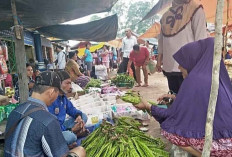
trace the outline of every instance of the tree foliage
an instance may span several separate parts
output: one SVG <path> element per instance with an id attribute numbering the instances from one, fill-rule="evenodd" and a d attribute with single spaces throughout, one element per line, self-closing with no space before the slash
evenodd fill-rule
<path id="1" fill-rule="evenodd" d="M 152 0 L 142 1 L 134 1 L 132 0 L 126 3 L 125 0 L 119 0 L 112 9 L 110 13 L 108 14 L 113 14 L 117 13 L 119 18 L 119 24 L 118 37 L 120 37 L 124 36 L 124 30 L 127 28 L 131 28 L 132 31 L 139 35 L 144 33 L 147 29 L 151 27 L 155 20 L 158 20 L 159 16 L 155 16 L 152 18 L 142 22 L 140 22 L 142 19 L 150 10 L 156 3 L 158 1 Z"/>
<path id="2" fill-rule="evenodd" d="M 106 14 L 107 16 L 115 14 L 119 15 L 118 16 L 119 24 L 118 35 L 117 35 L 119 38 L 125 36 L 124 31 L 127 28 L 131 28 L 131 30 L 135 33 L 139 35 L 143 34 L 147 29 L 151 27 L 151 26 L 155 21 L 159 20 L 159 17 L 158 16 L 154 16 L 154 17 L 142 22 L 140 22 L 142 19 L 151 9 L 157 2 L 159 0 L 132 0 L 128 1 L 124 0 L 118 0 L 117 3 L 116 3 L 108 14 Z M 100 17 L 96 15 L 93 15 L 90 20 L 91 21 L 99 19 Z"/>

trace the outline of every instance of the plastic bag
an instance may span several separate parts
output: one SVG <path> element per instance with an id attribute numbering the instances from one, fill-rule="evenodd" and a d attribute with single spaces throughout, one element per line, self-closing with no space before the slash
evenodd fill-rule
<path id="1" fill-rule="evenodd" d="M 156 71 L 156 62 L 152 60 L 150 60 L 148 64 L 148 67 L 151 74 L 154 74 Z"/>
<path id="2" fill-rule="evenodd" d="M 78 85 L 73 82 L 71 83 L 72 87 L 72 93 L 74 93 L 83 91 L 83 89 Z"/>

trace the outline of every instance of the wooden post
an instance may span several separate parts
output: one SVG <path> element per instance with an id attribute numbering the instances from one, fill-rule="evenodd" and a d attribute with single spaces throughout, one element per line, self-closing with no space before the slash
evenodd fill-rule
<path id="1" fill-rule="evenodd" d="M 229 8 L 230 10 L 229 5 L 230 4 L 229 0 L 225 0 L 227 1 L 227 20 L 224 32 L 224 34 L 223 34 L 225 38 L 225 41 L 223 38 L 224 43 L 223 46 L 224 44 L 223 48 L 224 46 L 223 59 L 224 61 L 225 59 L 225 57 L 227 53 L 227 48 L 226 50 L 228 38 L 227 35 L 228 37 L 228 32 L 229 18 Z"/>
<path id="2" fill-rule="evenodd" d="M 26 72 L 26 58 L 24 41 L 23 28 L 23 26 L 20 26 L 18 22 L 18 18 L 17 16 L 15 0 L 11 0 L 11 5 L 13 17 L 14 24 L 15 40 L 15 51 L 17 70 L 19 86 L 20 102 L 24 102 L 27 100 L 28 96 L 28 80 Z"/>
<path id="3" fill-rule="evenodd" d="M 222 32 L 223 14 L 224 0 L 218 0 L 217 5 L 216 15 L 215 22 L 216 26 L 215 29 L 215 35 L 214 54 L 213 60 L 212 77 L 212 81 L 211 90 L 208 108 L 207 115 L 206 125 L 205 130 L 205 141 L 203 150 L 202 157 L 210 157 L 210 153 L 213 137 L 213 125 L 214 117 L 216 106 L 217 99 L 219 86 L 219 77 L 220 67 L 222 48 Z"/>

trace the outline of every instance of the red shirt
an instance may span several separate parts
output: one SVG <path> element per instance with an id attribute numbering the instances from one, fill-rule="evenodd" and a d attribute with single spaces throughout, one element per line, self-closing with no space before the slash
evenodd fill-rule
<path id="1" fill-rule="evenodd" d="M 130 59 L 131 62 L 132 60 L 135 65 L 136 66 L 143 66 L 147 58 L 149 58 L 149 52 L 147 48 L 145 47 L 140 47 L 140 52 L 138 53 L 134 52 L 134 50 L 131 51 L 129 59 Z"/>

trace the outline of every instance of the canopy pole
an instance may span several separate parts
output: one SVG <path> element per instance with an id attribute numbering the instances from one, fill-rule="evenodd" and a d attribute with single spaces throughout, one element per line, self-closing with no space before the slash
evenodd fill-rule
<path id="1" fill-rule="evenodd" d="M 26 72 L 26 58 L 24 41 L 23 28 L 23 26 L 20 26 L 18 22 L 18 18 L 16 10 L 16 5 L 15 0 L 11 0 L 11 5 L 13 18 L 14 24 L 15 40 L 15 51 L 17 70 L 19 87 L 20 101 L 20 102 L 24 102 L 27 100 L 28 96 L 28 80 Z"/>
<path id="2" fill-rule="evenodd" d="M 228 32 L 229 18 L 229 0 L 227 0 L 227 19 L 226 26 L 224 32 L 223 36 L 224 35 L 225 36 L 225 40 L 222 41 L 224 41 L 224 45 L 223 48 L 224 46 L 223 56 L 223 60 L 225 60 L 226 52 L 227 54 L 227 48 L 226 50 L 227 45 L 228 37 L 227 38 Z"/>
<path id="3" fill-rule="evenodd" d="M 219 86 L 219 79 L 220 65 L 221 59 L 222 45 L 223 47 L 222 40 L 222 30 L 223 14 L 224 0 L 218 0 L 217 2 L 217 6 L 215 22 L 216 25 L 215 30 L 215 34 L 214 55 L 213 59 L 212 76 L 211 92 L 210 93 L 209 103 L 208 107 L 206 124 L 205 131 L 205 141 L 203 150 L 202 155 L 202 157 L 210 157 L 210 153 L 213 137 L 213 124 L 216 106 L 217 99 Z"/>

